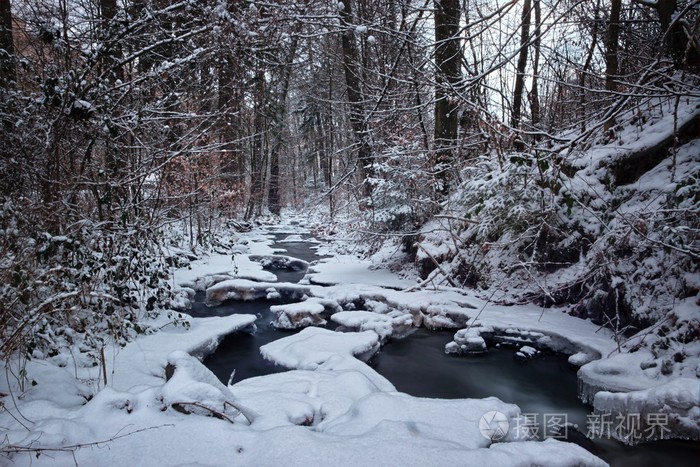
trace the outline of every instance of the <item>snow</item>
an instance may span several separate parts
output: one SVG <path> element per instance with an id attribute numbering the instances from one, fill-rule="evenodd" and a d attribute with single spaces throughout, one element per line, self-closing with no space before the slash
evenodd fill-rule
<path id="1" fill-rule="evenodd" d="M 327 323 L 319 315 L 325 311 L 325 307 L 321 300 L 312 298 L 302 302 L 271 306 L 270 310 L 278 315 L 272 323 L 274 327 L 281 329 L 295 329 L 308 326 L 319 326 Z"/>
<path id="2" fill-rule="evenodd" d="M 345 328 L 355 331 L 373 331 L 380 336 L 382 342 L 392 337 L 404 337 L 413 326 L 413 319 L 410 314 L 394 311 L 387 314 L 380 314 L 376 312 L 364 311 L 342 311 L 336 313 L 331 316 L 331 320 L 341 325 Z"/>
<path id="3" fill-rule="evenodd" d="M 525 345 L 524 344 L 516 353 L 516 358 L 523 360 L 531 359 L 541 352 L 538 351 L 538 350 L 532 347 Z"/>
<path id="4" fill-rule="evenodd" d="M 471 328 L 462 329 L 456 332 L 453 339 L 455 340 L 445 345 L 445 352 L 449 354 L 454 353 L 460 354 L 465 353 L 471 354 L 476 353 L 482 353 L 487 351 L 487 346 L 485 340 L 480 334 L 480 329 L 477 327 L 469 327 Z"/>
<path id="5" fill-rule="evenodd" d="M 281 295 L 288 299 L 303 299 L 309 292 L 309 287 L 301 285 L 283 283 L 279 284 L 272 282 L 260 282 L 244 279 L 230 279 L 218 283 L 206 289 L 206 301 L 209 306 L 216 306 L 228 300 L 238 300 L 249 301 L 267 298 L 273 293 L 275 298 Z"/>
<path id="6" fill-rule="evenodd" d="M 601 391 L 596 394 L 593 403 L 596 413 L 610 414 L 612 420 L 627 417 L 631 414 L 640 414 L 640 425 L 634 430 L 630 430 L 628 424 L 616 424 L 616 430 L 612 431 L 613 436 L 622 441 L 633 444 L 640 441 L 634 437 L 647 432 L 643 437 L 644 441 L 667 438 L 671 430 L 677 436 L 689 439 L 698 439 L 700 435 L 700 383 L 697 378 L 679 378 L 649 389 L 618 393 Z M 662 414 L 663 429 L 652 430 L 648 414 Z"/>
<path id="7" fill-rule="evenodd" d="M 281 255 L 249 255 L 249 260 L 260 263 L 263 268 L 282 269 L 287 269 L 295 271 L 305 271 L 309 266 L 308 262 L 292 257 Z M 270 280 L 268 279 L 260 279 L 263 280 Z"/>
<path id="8" fill-rule="evenodd" d="M 192 262 L 187 261 L 186 266 L 175 269 L 172 275 L 172 287 L 178 294 L 173 305 L 176 310 L 186 311 L 190 306 L 190 302 L 193 295 L 190 291 L 203 291 L 215 284 L 229 280 L 236 279 L 255 281 L 275 282 L 277 278 L 273 273 L 263 270 L 263 265 L 259 262 L 250 259 L 253 252 L 260 257 L 271 254 L 272 250 L 268 245 L 270 241 L 265 239 L 261 242 L 255 242 L 252 250 L 251 245 L 243 244 L 235 245 L 232 249 L 237 253 L 231 254 L 212 253 Z M 186 257 L 194 254 L 178 248 L 172 247 L 163 250 L 165 258 Z"/>
<path id="9" fill-rule="evenodd" d="M 296 302 L 273 305 L 277 323 L 320 319 L 323 312 L 333 313 L 330 319 L 355 332 L 335 332 L 311 326 L 261 347 L 263 357 L 291 370 L 224 385 L 199 361 L 214 350 L 223 337 L 239 329 L 254 332 L 254 315 L 194 319 L 185 314 L 164 316 L 150 324 L 158 332 L 138 337 L 124 347 L 105 345 L 108 380 L 105 388 L 100 368 L 81 366 L 79 352 L 25 362 L 29 384 L 21 389 L 9 371 L 0 376 L 0 394 L 4 405 L 0 420 L 6 436 L 0 459 L 19 466 L 70 465 L 307 465 L 320 460 L 328 465 L 425 465 L 446 464 L 505 465 L 605 465 L 601 460 L 574 444 L 549 439 L 543 442 L 522 440 L 514 429 L 498 444 L 479 432 L 481 417 L 493 410 L 504 414 L 511 428 L 521 414 L 518 407 L 493 398 L 450 400 L 420 398 L 397 392 L 394 386 L 361 360 L 368 359 L 388 338 L 404 336 L 414 326 L 461 327 L 445 351 L 486 350 L 484 337 L 517 346 L 524 356 L 533 356 L 541 347 L 571 353 L 571 361 L 584 365 L 580 375 L 592 375 L 600 386 L 591 394 L 596 410 L 623 413 L 636 410 L 663 411 L 676 421 L 673 429 L 694 436 L 700 415 L 696 378 L 683 365 L 664 375 L 648 353 L 618 354 L 610 332 L 557 310 L 525 305 L 516 307 L 494 304 L 469 291 L 452 289 L 402 291 L 417 284 L 357 258 L 338 256 L 313 266 L 308 278 L 314 283 L 338 283 L 332 286 L 279 284 L 260 265 L 274 258 L 269 235 L 253 232 L 240 237 L 233 260 L 229 254 L 210 254 L 201 259 L 187 261 L 174 275 L 183 308 L 196 290 L 207 290 L 207 300 L 214 305 L 229 299 L 296 298 Z M 696 310 L 688 302 L 677 307 L 678 321 L 692 322 Z M 12 446 L 36 448 L 42 451 L 12 452 Z M 172 255 L 180 257 L 188 253 L 180 250 Z"/>
<path id="10" fill-rule="evenodd" d="M 579 367 L 583 366 L 583 365 L 592 361 L 593 357 L 589 354 L 585 352 L 578 352 L 569 356 L 568 361 L 570 364 Z"/>
<path id="11" fill-rule="evenodd" d="M 401 289 L 415 285 L 415 281 L 400 278 L 386 269 L 377 266 L 372 261 L 359 259 L 351 255 L 338 255 L 332 258 L 324 258 L 310 268 L 305 279 L 314 284 L 326 285 L 345 284 L 371 284 L 379 286 Z"/>
<path id="12" fill-rule="evenodd" d="M 195 358 L 183 351 L 175 351 L 168 355 L 168 369 L 172 369 L 173 374 L 160 389 L 157 398 L 167 407 L 172 407 L 181 412 L 205 415 L 215 414 L 232 420 L 241 414 L 241 410 L 236 409 L 234 405 L 234 397 L 229 388 L 222 384 L 214 374 L 205 367 Z M 253 412 L 244 409 L 245 413 L 251 413 L 249 422 L 254 419 Z"/>
<path id="13" fill-rule="evenodd" d="M 304 329 L 297 334 L 274 341 L 261 347 L 260 351 L 264 358 L 278 365 L 288 368 L 314 370 L 330 359 L 343 359 L 352 358 L 356 356 L 365 360 L 369 359 L 379 348 L 379 337 L 374 331 L 368 331 L 353 333 L 342 333 L 330 331 L 326 329 L 309 327 Z"/>
<path id="14" fill-rule="evenodd" d="M 465 309 L 460 306 L 450 305 L 430 305 L 425 310 L 423 317 L 423 325 L 429 329 L 454 328 L 459 328 L 465 326 L 471 314 Z"/>
<path id="15" fill-rule="evenodd" d="M 176 350 L 181 350 L 198 357 L 202 358 L 212 352 L 224 337 L 232 332 L 252 326 L 256 320 L 254 315 L 232 315 L 225 317 L 218 317 L 191 319 L 189 328 L 169 326 L 164 327 L 155 334 L 144 336 L 123 348 L 106 347 L 106 359 L 111 376 L 108 380 L 110 386 L 121 391 L 128 391 L 162 382 L 167 355 Z"/>
<path id="16" fill-rule="evenodd" d="M 249 409 L 258 414 L 252 426 L 258 430 L 269 429 L 290 424 L 318 425 L 322 421 L 340 416 L 347 412 L 355 401 L 371 393 L 381 391 L 393 391 L 394 389 L 387 381 L 367 367 L 358 370 L 349 368 L 341 371 L 327 369 L 331 366 L 325 363 L 318 370 L 296 370 L 243 380 L 235 384 L 231 389 Z"/>
<path id="17" fill-rule="evenodd" d="M 300 235 L 296 234 L 292 235 L 290 235 L 279 241 L 282 243 L 294 243 L 305 242 L 305 241 Z"/>

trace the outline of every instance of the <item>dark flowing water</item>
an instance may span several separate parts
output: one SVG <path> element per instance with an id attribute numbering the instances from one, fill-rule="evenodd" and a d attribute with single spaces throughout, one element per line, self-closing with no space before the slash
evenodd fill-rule
<path id="1" fill-rule="evenodd" d="M 447 399 L 497 397 L 503 401 L 517 404 L 524 414 L 530 414 L 539 430 L 538 435 L 561 435 L 547 430 L 547 420 L 559 420 L 574 424 L 577 430 L 567 429 L 568 440 L 577 443 L 615 467 L 700 466 L 700 449 L 697 442 L 670 440 L 650 442 L 631 447 L 614 440 L 586 438 L 588 415 L 592 414 L 592 408 L 581 403 L 577 396 L 578 390 L 576 371 L 568 362 L 565 355 L 544 352 L 531 360 L 521 361 L 514 358 L 515 349 L 510 348 L 490 349 L 488 353 L 469 356 L 445 355 L 443 346 L 452 340 L 454 332 L 435 332 L 421 328 L 406 339 L 388 342 L 368 364 L 395 385 L 398 390 L 415 396 Z"/>
<path id="2" fill-rule="evenodd" d="M 214 316 L 227 316 L 233 314 L 250 314 L 259 316 L 255 323 L 257 329 L 253 332 L 241 331 L 235 332 L 225 337 L 218 347 L 215 352 L 206 357 L 203 363 L 226 385 L 233 370 L 236 371 L 233 383 L 246 378 L 279 372 L 287 370 L 264 359 L 259 352 L 260 346 L 294 333 L 294 331 L 275 330 L 270 323 L 276 315 L 270 311 L 270 302 L 262 300 L 248 302 L 228 301 L 217 307 L 207 307 L 203 304 L 204 296 L 193 306 L 192 315 L 197 317 Z"/>
<path id="3" fill-rule="evenodd" d="M 540 435 L 545 434 L 547 417 L 555 416 L 578 427 L 578 431 L 569 428 L 569 440 L 576 442 L 615 467 L 700 466 L 699 443 L 683 441 L 657 441 L 631 447 L 613 440 L 587 439 L 587 416 L 593 411 L 579 401 L 576 373 L 563 355 L 546 353 L 527 361 L 516 360 L 512 348 L 490 349 L 488 353 L 476 356 L 453 356 L 444 354 L 444 345 L 451 341 L 454 331 L 431 331 L 421 328 L 405 339 L 389 341 L 369 363 L 372 367 L 395 385 L 398 390 L 414 396 L 451 399 L 458 398 L 480 398 L 494 396 L 506 402 L 518 404 L 524 414 L 531 414 L 540 430 Z M 270 323 L 276 317 L 270 310 L 271 303 L 267 301 L 242 302 L 232 301 L 210 308 L 203 305 L 204 294 L 199 294 L 192 310 L 193 316 L 224 316 L 237 313 L 257 315 L 255 333 L 240 331 L 227 336 L 214 353 L 206 358 L 204 363 L 222 382 L 227 383 L 232 371 L 236 370 L 234 382 L 250 377 L 286 371 L 263 359 L 259 351 L 260 346 L 299 331 L 276 330 Z M 282 254 L 310 261 L 317 259 L 313 244 L 302 242 L 276 243 L 275 247 L 287 250 Z M 279 282 L 299 282 L 305 273 L 285 270 L 274 270 Z M 276 239 L 284 238 L 287 234 L 275 234 Z"/>
<path id="4" fill-rule="evenodd" d="M 487 353 L 471 356 L 445 355 L 444 345 L 453 340 L 454 331 L 429 331 L 421 327 L 408 338 L 388 343 L 369 363 L 375 370 L 394 383 L 398 390 L 417 396 L 449 399 L 462 398 L 480 398 L 495 396 L 504 401 L 515 403 L 526 413 L 539 414 L 564 414 L 568 422 L 575 423 L 585 430 L 588 409 L 578 401 L 576 373 L 569 364 L 566 357 L 560 354 L 546 353 L 531 360 L 521 361 L 514 358 L 515 350 L 511 348 L 491 348 Z"/>
<path id="5" fill-rule="evenodd" d="M 233 382 L 252 377 L 279 372 L 287 370 L 264 359 L 259 352 L 260 347 L 270 342 L 298 332 L 298 330 L 278 330 L 271 325 L 276 315 L 269 309 L 274 302 L 260 300 L 248 302 L 236 301 L 228 301 L 217 307 L 208 307 L 204 305 L 205 293 L 198 293 L 195 298 L 191 312 L 194 317 L 225 316 L 233 314 L 251 314 L 257 316 L 255 332 L 239 331 L 225 337 L 215 352 L 206 357 L 203 363 L 224 383 L 227 383 L 233 370 L 236 371 Z M 278 242 L 273 246 L 277 249 L 285 249 L 281 254 L 311 262 L 319 258 L 314 250 L 315 244 L 306 242 Z M 304 276 L 306 271 L 283 270 L 273 270 L 279 282 L 298 283 Z M 273 235 L 277 239 L 284 239 L 288 234 L 281 233 Z M 338 326 L 329 321 L 327 328 L 332 329 Z"/>

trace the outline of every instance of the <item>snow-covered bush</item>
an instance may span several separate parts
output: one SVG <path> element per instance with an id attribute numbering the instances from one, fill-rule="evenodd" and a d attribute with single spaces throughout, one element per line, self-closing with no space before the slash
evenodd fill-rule
<path id="1" fill-rule="evenodd" d="M 0 355 L 5 358 L 16 352 L 27 358 L 56 356 L 64 347 L 76 344 L 98 365 L 99 350 L 109 338 L 121 346 L 147 329 L 138 321 L 166 307 L 171 297 L 170 287 L 167 282 L 167 270 L 153 231 L 144 227 L 99 225 L 85 220 L 65 235 L 52 235 L 37 228 L 32 212 L 7 200 L 0 209 L 0 316 L 2 345 Z"/>
<path id="2" fill-rule="evenodd" d="M 373 175 L 366 181 L 372 186 L 371 197 L 367 204 L 366 219 L 371 229 L 381 232 L 395 232 L 403 233 L 413 231 L 428 219 L 437 209 L 433 201 L 433 186 L 435 182 L 430 175 L 429 156 L 414 143 L 388 147 L 373 166 Z"/>
<path id="3" fill-rule="evenodd" d="M 676 113 L 668 111 L 669 101 L 649 106 L 643 129 L 649 137 L 635 125 L 617 127 L 615 140 L 604 139 L 582 148 L 551 149 L 534 147 L 523 152 L 511 152 L 509 160 L 498 163 L 495 157 L 485 156 L 462 172 L 464 181 L 441 215 L 423 226 L 418 256 L 418 268 L 425 277 L 440 264 L 454 285 L 483 288 L 506 302 L 537 301 L 546 306 L 557 304 L 574 304 L 573 313 L 618 330 L 618 336 L 664 318 L 678 300 L 696 295 L 700 290 L 697 278 L 700 246 L 700 206 L 698 160 L 700 142 L 691 135 L 684 145 L 673 144 L 674 118 L 678 127 L 698 122 L 695 104 L 683 106 Z M 655 164 L 636 166 L 633 159 L 648 154 L 659 159 Z"/>

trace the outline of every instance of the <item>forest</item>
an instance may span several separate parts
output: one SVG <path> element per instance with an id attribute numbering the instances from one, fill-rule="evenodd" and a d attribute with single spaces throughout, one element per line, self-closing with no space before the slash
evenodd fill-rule
<path id="1" fill-rule="evenodd" d="M 632 341 L 667 362 L 667 371 L 687 366 L 700 355 L 700 318 L 676 311 L 679 303 L 700 304 L 700 0 L 0 0 L 0 356 L 6 363 L 18 358 L 16 380 L 24 380 L 26 361 L 54 357 L 78 341 L 102 368 L 106 342 L 124 345 L 157 329 L 148 322 L 162 314 L 181 319 L 171 272 L 210 251 L 232 253 L 227 239 L 234 233 L 280 222 L 289 213 L 302 213 L 319 236 L 344 238 L 346 249 L 404 277 L 416 277 L 415 289 L 467 289 L 488 302 L 506 306 L 533 304 L 544 309 L 556 307 L 611 331 L 618 351 L 643 331 L 648 337 Z"/>

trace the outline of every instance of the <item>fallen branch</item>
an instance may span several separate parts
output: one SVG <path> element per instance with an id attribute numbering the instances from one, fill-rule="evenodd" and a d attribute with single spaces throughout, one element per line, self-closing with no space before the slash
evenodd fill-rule
<path id="1" fill-rule="evenodd" d="M 256 413 L 251 410 L 244 407 L 236 403 L 226 400 L 223 405 L 229 405 L 240 412 L 248 421 L 250 425 L 253 423 L 257 415 Z"/>
<path id="2" fill-rule="evenodd" d="M 170 404 L 174 409 L 182 413 L 191 414 L 183 407 L 188 406 L 193 406 L 210 412 L 213 417 L 223 420 L 227 421 L 233 424 L 234 420 L 228 416 L 220 412 L 202 404 L 198 402 L 174 402 Z"/>
<path id="3" fill-rule="evenodd" d="M 239 412 L 231 418 L 231 417 L 219 411 L 213 409 L 199 402 L 174 402 L 170 404 L 174 409 L 189 414 L 183 406 L 190 405 L 210 412 L 213 417 L 233 423 L 235 423 L 234 418 L 239 415 L 243 415 L 250 424 L 252 424 L 256 417 L 255 413 L 237 404 L 237 403 L 226 400 L 223 407 L 230 406 Z"/>
<path id="4" fill-rule="evenodd" d="M 403 289 L 402 292 L 411 292 L 419 289 L 424 287 L 425 285 L 434 280 L 440 271 L 439 269 L 435 269 L 429 274 L 427 278 L 416 284 L 407 288 Z"/>
<path id="5" fill-rule="evenodd" d="M 447 215 L 440 214 L 432 216 L 437 219 L 449 219 L 471 224 L 477 224 L 481 223 L 477 220 L 470 219 L 462 217 Z"/>
<path id="6" fill-rule="evenodd" d="M 8 445 L 0 448 L 0 452 L 5 453 L 11 453 L 34 452 L 38 454 L 42 452 L 73 452 L 78 449 L 93 446 L 97 446 L 104 444 L 145 431 L 165 427 L 171 427 L 176 426 L 173 424 L 165 424 L 156 426 L 144 428 L 120 435 L 104 440 L 96 441 L 88 443 L 80 443 L 58 447 L 43 447 L 15 445 Z"/>
<path id="7" fill-rule="evenodd" d="M 452 287 L 459 288 L 459 286 L 453 282 L 449 275 L 444 270 L 438 262 L 421 244 L 417 243 L 416 246 L 423 251 L 440 271 Z"/>

